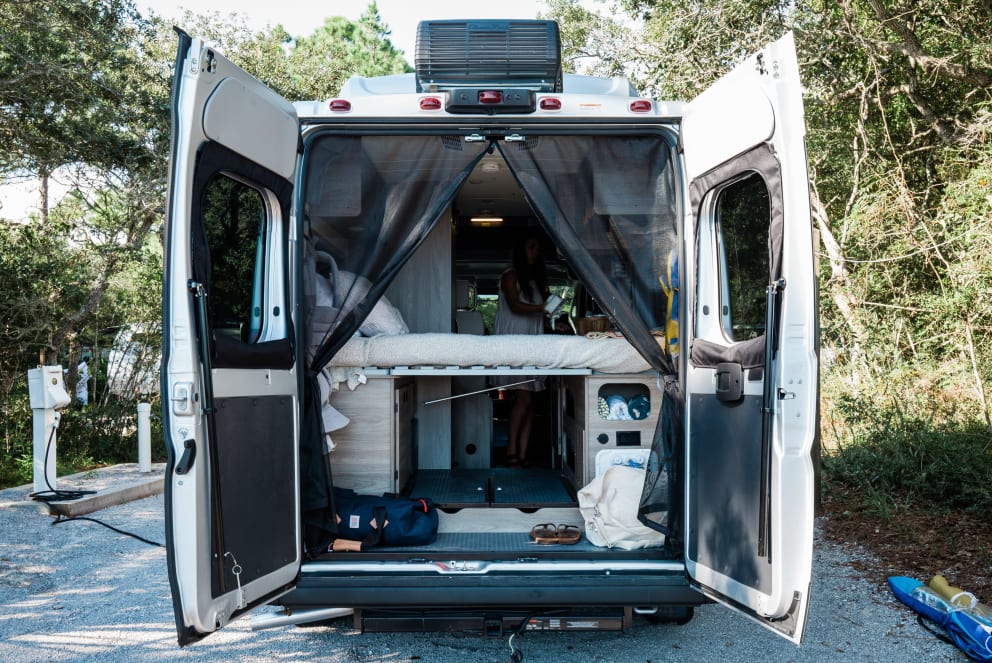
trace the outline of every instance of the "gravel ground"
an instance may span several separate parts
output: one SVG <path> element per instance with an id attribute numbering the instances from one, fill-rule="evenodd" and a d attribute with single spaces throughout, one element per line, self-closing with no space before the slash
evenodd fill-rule
<path id="1" fill-rule="evenodd" d="M 181 650 L 177 645 L 164 551 L 89 522 L 65 522 L 53 528 L 52 519 L 24 500 L 25 489 L 0 490 L 0 662 L 19 663 L 42 661 L 144 662 L 175 661 L 278 661 L 471 663 L 509 661 L 510 652 L 505 639 L 426 634 L 359 634 L 348 619 L 310 628 L 284 627 L 254 632 L 245 618 L 205 640 Z M 796 647 L 719 605 L 702 606 L 687 626 L 655 626 L 636 616 L 632 627 L 623 633 L 526 633 L 514 641 L 526 661 L 600 661 L 866 661 L 903 662 L 968 660 L 958 650 L 937 640 L 918 625 L 912 613 L 852 568 L 850 562 L 868 553 L 823 540 L 818 529 L 811 615 L 803 646 Z M 111 525 L 156 541 L 164 541 L 162 496 L 105 509 L 93 515 Z"/>

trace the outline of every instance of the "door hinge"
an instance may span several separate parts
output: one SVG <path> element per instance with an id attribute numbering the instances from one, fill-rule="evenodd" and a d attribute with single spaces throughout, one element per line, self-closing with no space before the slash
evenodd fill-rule
<path id="1" fill-rule="evenodd" d="M 193 408 L 193 384 L 190 382 L 180 382 L 173 385 L 173 390 L 171 399 L 172 403 L 172 410 L 175 415 L 191 415 Z"/>

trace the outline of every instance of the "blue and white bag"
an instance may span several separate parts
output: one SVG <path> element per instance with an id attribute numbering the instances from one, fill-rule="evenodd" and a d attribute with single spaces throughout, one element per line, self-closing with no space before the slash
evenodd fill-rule
<path id="1" fill-rule="evenodd" d="M 946 640 L 957 646 L 973 660 L 992 663 L 992 624 L 972 613 L 950 603 L 946 599 L 919 580 L 902 576 L 893 576 L 888 578 L 888 585 L 896 597 L 923 617 L 943 628 L 946 633 Z"/>

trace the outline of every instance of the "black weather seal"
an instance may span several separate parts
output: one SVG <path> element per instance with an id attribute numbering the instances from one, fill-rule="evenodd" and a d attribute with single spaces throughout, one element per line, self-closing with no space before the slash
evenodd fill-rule
<path id="1" fill-rule="evenodd" d="M 776 357 L 779 321 L 781 314 L 780 300 L 786 285 L 785 279 L 780 279 L 767 286 L 766 293 L 765 360 L 766 364 L 763 387 L 761 449 L 761 467 L 759 509 L 758 550 L 758 557 L 767 557 L 771 564 L 770 542 L 771 536 L 771 519 L 769 514 L 771 506 L 771 440 L 775 407 L 776 392 L 773 385 L 775 372 L 772 368 Z"/>

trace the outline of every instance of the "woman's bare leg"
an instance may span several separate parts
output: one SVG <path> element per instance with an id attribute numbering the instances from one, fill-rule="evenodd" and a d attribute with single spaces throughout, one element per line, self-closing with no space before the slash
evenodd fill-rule
<path id="1" fill-rule="evenodd" d="M 507 454 L 511 458 L 515 457 L 522 460 L 526 452 L 530 429 L 531 407 L 531 392 L 524 390 L 514 390 L 514 402 L 511 408 L 509 423 L 509 434 Z"/>

